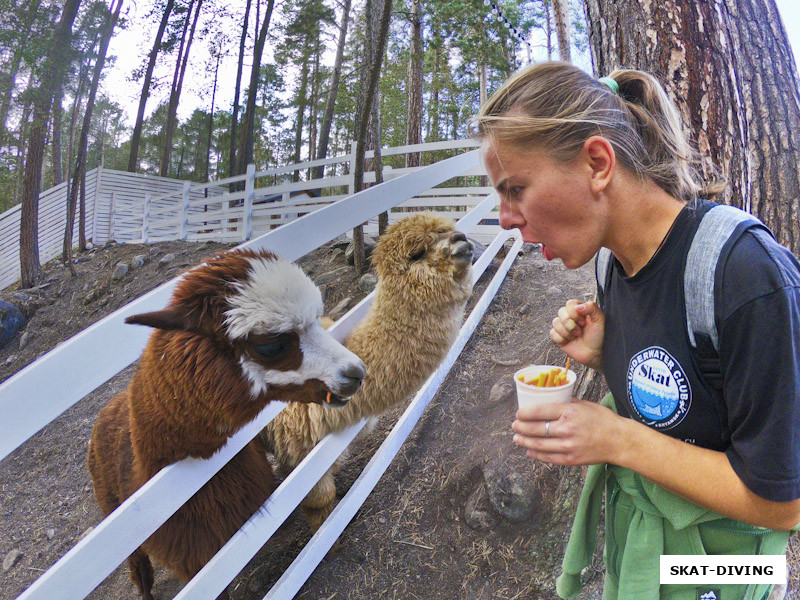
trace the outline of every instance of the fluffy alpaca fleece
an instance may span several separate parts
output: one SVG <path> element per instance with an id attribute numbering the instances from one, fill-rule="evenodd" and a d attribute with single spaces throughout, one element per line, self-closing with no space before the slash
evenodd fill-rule
<path id="1" fill-rule="evenodd" d="M 472 249 L 463 234 L 454 230 L 452 221 L 424 213 L 403 219 L 392 226 L 380 240 L 372 257 L 378 279 L 375 298 L 367 315 L 345 340 L 345 345 L 367 364 L 367 375 L 361 388 L 345 407 L 336 411 L 320 405 L 290 404 L 261 433 L 263 441 L 275 457 L 282 473 L 289 473 L 313 448 L 328 433 L 356 423 L 363 417 L 376 417 L 407 398 L 419 388 L 441 362 L 454 341 L 463 319 L 464 307 L 472 291 L 471 265 Z M 333 475 L 338 468 L 336 463 L 309 492 L 302 505 L 312 531 L 316 530 L 331 512 L 335 498 L 335 484 Z"/>
<path id="2" fill-rule="evenodd" d="M 298 267 L 267 252 L 235 251 L 221 254 L 187 273 L 178 285 L 169 306 L 165 310 L 128 317 L 127 322 L 155 326 L 129 387 L 115 397 L 101 410 L 93 430 L 87 458 L 97 501 L 106 515 L 110 513 L 163 467 L 186 457 L 208 458 L 224 444 L 232 433 L 254 418 L 271 399 L 323 402 L 330 391 L 338 405 L 357 390 L 364 375 L 364 364 L 326 332 L 317 321 L 323 309 L 319 291 Z M 150 555 L 185 580 L 190 579 L 268 498 L 276 484 L 262 444 L 256 440 L 246 446 L 128 558 L 131 579 L 144 599 L 152 599 L 153 570 Z"/>

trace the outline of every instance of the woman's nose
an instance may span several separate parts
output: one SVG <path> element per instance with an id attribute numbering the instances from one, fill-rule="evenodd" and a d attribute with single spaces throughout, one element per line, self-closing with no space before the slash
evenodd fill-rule
<path id="1" fill-rule="evenodd" d="M 520 228 L 525 225 L 525 220 L 519 212 L 511 209 L 507 201 L 501 198 L 499 209 L 499 220 L 500 226 L 504 229 L 513 229 L 518 227 Z"/>

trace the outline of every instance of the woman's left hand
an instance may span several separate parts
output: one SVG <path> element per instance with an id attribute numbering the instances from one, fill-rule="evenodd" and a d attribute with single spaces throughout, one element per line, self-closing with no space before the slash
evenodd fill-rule
<path id="1" fill-rule="evenodd" d="M 594 403 L 573 398 L 572 402 L 533 405 L 520 408 L 512 425 L 515 434 L 513 440 L 518 445 L 527 449 L 528 457 L 559 465 L 584 465 L 608 462 L 614 463 L 626 438 L 623 431 L 627 420 L 619 416 L 609 409 Z"/>

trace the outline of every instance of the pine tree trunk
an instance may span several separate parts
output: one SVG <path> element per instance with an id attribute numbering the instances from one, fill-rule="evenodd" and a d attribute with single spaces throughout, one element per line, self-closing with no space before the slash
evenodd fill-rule
<path id="1" fill-rule="evenodd" d="M 83 252 L 87 249 L 86 242 L 87 241 L 85 228 L 86 216 L 86 178 L 85 167 L 81 174 L 80 189 L 79 214 L 79 250 Z"/>
<path id="2" fill-rule="evenodd" d="M 317 41 L 314 53 L 314 68 L 311 75 L 312 88 L 309 106 L 309 129 L 308 152 L 308 160 L 312 161 L 316 159 L 316 147 L 319 95 L 319 81 L 320 77 L 319 72 L 321 51 L 320 38 L 317 34 Z M 310 178 L 313 173 L 309 170 L 307 177 Z"/>
<path id="3" fill-rule="evenodd" d="M 240 42 L 240 47 L 234 96 L 231 117 L 229 159 L 229 164 L 228 177 L 237 174 L 236 163 L 236 154 L 238 146 L 238 123 L 239 99 L 243 66 L 243 59 L 245 53 L 249 15 L 252 0 L 247 0 Z"/>
<path id="4" fill-rule="evenodd" d="M 327 157 L 328 147 L 331 127 L 335 110 L 345 45 L 347 34 L 351 4 L 351 0 L 344 0 L 341 24 L 339 28 L 339 37 L 337 47 L 337 52 L 334 64 L 329 92 L 326 102 L 325 110 L 319 132 L 318 149 L 316 155 L 319 160 Z M 322 178 L 324 173 L 324 166 L 319 166 L 314 169 L 313 178 Z"/>
<path id="5" fill-rule="evenodd" d="M 149 54 L 148 63 L 146 70 L 137 112 L 137 117 L 131 139 L 131 146 L 127 170 L 135 173 L 138 169 L 138 155 L 144 118 L 144 114 L 147 100 L 149 97 L 152 77 L 158 53 L 160 49 L 164 33 L 166 29 L 174 4 L 174 0 L 168 0 L 154 40 L 153 46 Z"/>
<path id="6" fill-rule="evenodd" d="M 69 266 L 72 275 L 76 274 L 72 258 L 72 247 L 74 222 L 79 190 L 85 190 L 86 157 L 88 146 L 88 137 L 95 100 L 109 44 L 114 28 L 119 16 L 123 0 L 116 0 L 116 5 L 112 4 L 111 8 L 114 12 L 106 16 L 106 20 L 99 44 L 98 51 L 79 141 L 77 158 L 67 205 L 67 213 L 63 246 L 63 256 L 65 261 Z M 81 249 L 85 249 L 85 220 L 84 215 L 85 191 L 81 195 L 81 221 L 79 227 L 79 243 Z"/>
<path id="7" fill-rule="evenodd" d="M 487 82 L 486 75 L 487 77 L 486 67 L 485 63 L 479 66 L 479 102 L 482 107 L 487 101 Z"/>
<path id="8" fill-rule="evenodd" d="M 381 131 L 380 114 L 380 96 L 377 86 L 373 102 L 373 112 L 371 122 L 371 137 L 374 156 L 372 163 L 372 169 L 375 174 L 375 186 L 384 182 L 382 161 L 381 146 L 382 141 L 380 131 Z M 389 214 L 387 210 L 378 215 L 378 236 L 383 235 L 388 227 L 389 219 Z"/>
<path id="9" fill-rule="evenodd" d="M 571 62 L 570 40 L 570 27 L 567 0 L 552 0 L 552 4 L 558 43 L 560 60 L 568 62 Z"/>
<path id="10" fill-rule="evenodd" d="M 88 84 L 88 61 L 82 63 L 79 72 L 79 80 L 71 112 L 69 134 L 66 159 L 65 163 L 67 175 L 67 197 L 69 197 L 71 181 L 70 176 L 74 154 L 75 141 L 77 132 L 78 118 L 84 93 Z"/>
<path id="11" fill-rule="evenodd" d="M 657 74 L 677 104 L 701 151 L 721 172 L 729 184 L 726 193 L 717 199 L 752 212 L 767 224 L 781 243 L 800 256 L 800 126 L 800 98 L 798 72 L 774 0 L 667 0 L 657 3 L 643 3 L 633 0 L 616 1 L 613 5 L 599 0 L 586 0 L 590 42 L 597 72 L 604 75 L 621 63 Z M 623 31 L 642 31 L 642 36 L 622 36 Z"/>
<path id="12" fill-rule="evenodd" d="M 377 87 L 386 44 L 392 5 L 391 0 L 368 0 L 367 7 L 367 24 L 370 25 L 374 16 L 377 27 L 369 26 L 373 34 L 367 37 L 373 41 L 370 45 L 372 51 L 366 54 L 370 57 L 368 69 L 359 91 L 359 97 L 364 99 L 357 108 L 357 117 L 355 126 L 356 152 L 354 163 L 354 189 L 356 193 L 363 189 L 364 160 L 365 147 L 369 121 L 372 109 L 372 105 Z M 366 268 L 363 245 L 363 228 L 359 226 L 354 230 L 355 262 L 355 269 L 358 274 L 363 274 Z"/>
<path id="13" fill-rule="evenodd" d="M 197 3 L 188 39 L 184 48 L 183 44 L 194 0 L 191 1 L 184 26 L 181 46 L 176 64 L 176 69 L 169 101 L 166 124 L 164 130 L 164 144 L 160 164 L 160 176 L 164 177 L 168 176 L 174 130 L 177 120 L 177 112 L 183 81 L 189 58 L 191 46 L 202 6 L 203 0 L 197 0 Z"/>
<path id="14" fill-rule="evenodd" d="M 30 118 L 33 108 L 31 104 L 27 102 L 23 104 L 19 135 L 20 141 L 15 158 L 15 165 L 14 189 L 13 198 L 14 204 L 18 204 L 23 191 L 24 179 L 24 157 L 27 151 L 27 142 L 29 137 L 30 125 Z"/>
<path id="15" fill-rule="evenodd" d="M 248 165 L 253 159 L 253 139 L 255 119 L 255 108 L 258 88 L 261 63 L 266 37 L 269 27 L 274 6 L 276 0 L 269 0 L 266 13 L 254 48 L 253 63 L 246 107 L 242 127 L 242 139 L 239 151 L 239 172 L 244 173 Z"/>
<path id="16" fill-rule="evenodd" d="M 435 51 L 435 62 L 432 85 L 431 96 L 431 103 L 429 113 L 431 117 L 431 123 L 428 132 L 427 141 L 436 141 L 440 140 L 439 119 L 440 102 L 439 100 L 441 84 L 441 78 L 440 74 L 442 53 L 442 43 L 441 36 L 435 33 L 436 38 Z"/>
<path id="17" fill-rule="evenodd" d="M 63 182 L 62 145 L 62 130 L 63 108 L 62 104 L 63 98 L 63 82 L 59 82 L 54 98 L 52 134 L 52 156 L 53 178 L 53 186 L 56 186 Z"/>
<path id="18" fill-rule="evenodd" d="M 422 119 L 423 107 L 422 102 L 423 84 L 422 62 L 423 58 L 422 21 L 420 0 L 412 0 L 410 20 L 411 26 L 411 42 L 408 79 L 408 100 L 406 118 L 407 127 L 405 145 L 419 144 L 422 140 Z M 406 154 L 406 167 L 416 167 L 420 165 L 421 156 L 419 152 Z"/>
<path id="19" fill-rule="evenodd" d="M 38 246 L 38 209 L 45 141 L 55 88 L 63 79 L 70 55 L 63 48 L 69 48 L 73 24 L 81 0 L 65 0 L 64 7 L 44 64 L 42 82 L 38 90 L 34 108 L 33 122 L 29 139 L 25 167 L 20 229 L 20 248 L 21 288 L 29 288 L 35 286 L 42 277 Z"/>
<path id="20" fill-rule="evenodd" d="M 308 63 L 310 58 L 308 53 L 304 52 L 301 59 L 301 64 L 300 85 L 297 96 L 297 110 L 295 120 L 295 132 L 293 162 L 296 164 L 300 162 L 301 154 L 303 126 L 304 122 L 305 111 L 307 103 L 307 92 L 309 73 Z M 292 175 L 292 181 L 295 182 L 299 181 L 299 170 L 295 170 Z"/>
<path id="21" fill-rule="evenodd" d="M 25 41 L 30 39 L 31 31 L 41 0 L 35 0 L 29 4 L 24 21 L 20 25 L 25 34 L 20 36 L 18 43 L 8 63 L 9 67 L 7 74 L 0 74 L 0 89 L 2 89 L 2 98 L 0 102 L 0 147 L 6 144 L 7 133 L 7 120 L 10 109 L 13 92 L 26 47 Z"/>
<path id="22" fill-rule="evenodd" d="M 221 56 L 221 52 L 218 52 L 214 75 L 214 79 L 209 120 L 206 143 L 205 170 L 203 181 L 207 182 L 209 181 L 210 159 L 212 140 L 214 116 L 216 91 L 217 90 L 218 74 Z"/>
<path id="23" fill-rule="evenodd" d="M 552 26 L 551 5 L 553 0 L 544 0 L 544 10 L 545 30 L 547 54 L 548 60 L 552 60 L 553 49 L 552 44 Z"/>

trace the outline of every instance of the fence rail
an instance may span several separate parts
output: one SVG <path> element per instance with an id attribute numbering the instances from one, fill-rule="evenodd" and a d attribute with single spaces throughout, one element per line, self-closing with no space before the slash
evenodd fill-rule
<path id="1" fill-rule="evenodd" d="M 136 206 L 141 206 L 145 194 L 162 195 L 177 190 L 183 190 L 186 182 L 179 180 L 144 175 L 96 167 L 86 173 L 85 208 L 85 232 L 87 240 L 91 240 L 95 245 L 102 244 L 111 239 L 111 229 L 115 216 L 122 218 L 130 211 L 137 211 Z M 39 236 L 38 245 L 40 262 L 44 264 L 62 254 L 64 234 L 66 227 L 67 181 L 41 193 L 39 199 L 38 230 Z M 19 246 L 21 205 L 16 205 L 0 215 L 0 289 L 4 289 L 19 280 L 20 274 Z M 78 220 L 77 215 L 73 230 L 73 239 L 78 241 Z M 200 190 L 191 190 L 190 197 L 197 198 L 204 193 Z M 216 183 L 205 186 L 216 193 L 220 190 Z M 120 202 L 115 214 L 114 197 Z"/>
<path id="2" fill-rule="evenodd" d="M 195 183 L 96 167 L 86 173 L 86 238 L 98 246 L 111 239 L 125 243 L 148 243 L 178 240 L 191 241 L 211 240 L 232 242 L 250 240 L 353 194 L 353 167 L 356 148 L 353 142 L 348 154 L 258 171 L 251 165 L 245 174 L 207 183 Z M 430 210 L 457 220 L 479 203 L 490 190 L 476 177 L 485 175 L 482 165 L 478 162 L 459 175 L 462 183 L 441 182 L 445 186 L 427 190 L 423 196 L 410 198 L 390 209 L 389 222 L 394 222 L 406 212 Z M 61 255 L 66 221 L 67 182 L 41 193 L 39 203 L 39 257 L 43 264 Z M 20 205 L 0 215 L 0 290 L 17 281 L 20 276 L 19 243 Z M 441 152 L 452 153 L 476 148 L 476 140 L 454 140 L 381 149 L 381 155 L 390 161 L 408 154 L 420 155 L 425 161 Z M 472 229 L 471 236 L 481 242 L 489 242 L 499 231 L 499 226 L 492 219 Z M 387 164 L 382 173 L 386 181 L 397 179 L 420 168 L 393 167 Z M 366 223 L 365 233 L 377 234 L 377 217 L 373 215 Z M 310 178 L 310 170 L 321 167 L 329 172 L 318 178 Z M 365 184 L 373 184 L 377 178 L 373 170 L 364 174 Z M 72 238 L 78 240 L 77 219 Z M 373 159 L 374 151 L 367 151 L 364 158 Z"/>
<path id="3" fill-rule="evenodd" d="M 175 285 L 176 278 L 117 311 L 69 340 L 0 385 L 0 460 L 61 413 L 138 358 L 150 333 L 144 328 L 124 326 L 125 316 L 164 307 Z M 277 401 L 267 406 L 254 421 L 229 438 L 227 445 L 207 461 L 187 459 L 162 470 L 89 533 L 18 598 L 52 600 L 84 597 L 89 593 L 284 407 Z M 518 238 L 464 325 L 456 343 L 439 369 L 425 384 L 382 447 L 325 524 L 270 593 L 268 598 L 291 598 L 302 585 L 381 476 L 449 370 L 495 294 L 522 243 L 518 232 L 502 232 L 473 267 L 477 279 L 509 236 Z M 418 196 L 437 197 L 431 189 L 455 176 L 474 169 L 478 161 L 476 150 L 447 159 L 323 207 L 241 246 L 256 249 L 269 249 L 293 261 L 377 214 Z M 359 424 L 324 439 L 221 551 L 179 594 L 179 598 L 215 598 L 273 533 L 364 424 Z M 332 335 L 341 340 L 366 313 L 374 294 L 364 299 L 331 328 Z M 495 198 L 491 194 L 457 223 L 458 229 L 469 234 L 494 208 Z"/>
<path id="4" fill-rule="evenodd" d="M 62 344 L 0 385 L 0 456 L 1 460 L 42 427 L 137 358 L 150 334 L 145 328 L 124 326 L 125 316 L 164 307 L 178 279 L 174 279 L 124 307 Z M 28 600 L 85 597 L 284 407 L 278 402 L 268 405 L 255 420 L 231 437 L 224 448 L 207 461 L 187 459 L 162 470 L 87 535 L 18 598 Z M 243 247 L 271 250 L 293 261 L 375 215 L 416 196 L 428 194 L 438 184 L 473 168 L 479 159 L 475 150 L 446 160 L 333 203 L 246 243 Z M 452 365 L 486 309 L 521 245 L 518 233 L 502 232 L 472 269 L 477 279 L 510 234 L 518 239 L 465 324 L 454 347 L 437 372 L 427 382 L 389 437 L 345 498 L 268 597 L 292 598 L 380 477 Z M 259 511 L 181 592 L 179 598 L 215 598 L 285 519 L 360 429 L 360 424 L 326 438 L 284 482 Z M 331 327 L 333 335 L 342 340 L 366 312 L 372 300 L 371 294 Z M 469 233 L 496 205 L 493 194 L 458 222 L 457 229 Z"/>
<path id="5" fill-rule="evenodd" d="M 260 171 L 250 169 L 246 174 L 218 181 L 213 184 L 192 184 L 188 189 L 171 191 L 158 196 L 132 198 L 118 204 L 113 223 L 114 238 L 120 241 L 143 243 L 172 240 L 204 240 L 245 241 L 309 214 L 352 194 L 354 182 L 352 170 L 355 154 L 355 143 L 348 154 Z M 390 208 L 389 223 L 394 222 L 408 212 L 420 210 L 433 210 L 454 219 L 462 217 L 482 200 L 490 190 L 478 179 L 486 173 L 477 162 L 457 177 L 465 179 L 461 185 L 452 186 L 452 182 L 441 182 L 449 186 L 426 190 L 425 196 L 407 199 L 399 206 Z M 456 140 L 381 149 L 381 155 L 388 158 L 411 154 L 426 156 L 443 151 L 452 152 L 473 149 L 479 144 L 473 140 Z M 477 227 L 470 234 L 479 241 L 488 243 L 499 231 L 499 225 L 489 222 Z M 416 171 L 421 167 L 394 167 L 387 165 L 383 172 L 384 180 L 389 181 Z M 300 178 L 300 174 L 321 166 L 328 170 L 328 174 L 318 178 Z M 365 233 L 377 233 L 377 216 L 366 221 Z M 375 171 L 367 171 L 364 175 L 365 184 L 376 182 Z M 367 151 L 365 159 L 373 159 L 374 151 Z"/>

